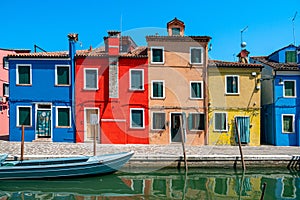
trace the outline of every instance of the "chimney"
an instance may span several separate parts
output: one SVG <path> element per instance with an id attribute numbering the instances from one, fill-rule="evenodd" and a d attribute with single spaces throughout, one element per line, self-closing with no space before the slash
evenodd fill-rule
<path id="1" fill-rule="evenodd" d="M 108 36 L 106 37 L 104 37 L 105 43 L 105 49 L 109 56 L 118 56 L 120 51 L 120 31 L 108 31 Z"/>
<path id="2" fill-rule="evenodd" d="M 249 63 L 248 60 L 248 55 L 251 53 L 245 49 L 244 49 L 242 50 L 241 51 L 237 56 L 239 58 L 239 62 L 242 63 Z"/>
<path id="3" fill-rule="evenodd" d="M 78 40 L 78 34 L 74 33 L 70 33 L 69 35 L 68 33 L 69 45 L 69 55 L 72 61 L 73 59 L 74 61 L 74 57 L 76 53 L 76 50 L 75 45 Z"/>

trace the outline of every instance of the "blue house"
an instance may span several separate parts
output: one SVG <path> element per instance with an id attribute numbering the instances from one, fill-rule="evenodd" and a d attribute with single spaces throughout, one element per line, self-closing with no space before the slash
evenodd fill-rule
<path id="1" fill-rule="evenodd" d="M 293 45 L 289 45 L 278 50 L 268 56 L 254 57 L 249 58 L 251 63 L 260 63 L 264 65 L 264 69 L 262 71 L 262 78 L 259 80 L 261 85 L 261 103 L 262 107 L 261 126 L 262 127 L 261 134 L 261 143 L 270 144 L 278 146 L 300 146 L 300 73 L 299 68 L 297 65 L 299 57 L 297 55 L 297 47 Z"/>
<path id="2" fill-rule="evenodd" d="M 75 142 L 75 118 L 73 114 L 72 100 L 74 96 L 74 67 L 75 44 L 78 39 L 78 34 L 69 34 L 69 51 L 61 52 L 44 52 L 20 54 L 8 55 L 10 88 L 9 92 L 10 102 L 10 108 L 9 112 L 10 116 L 9 123 L 10 133 L 9 137 L 10 141 L 21 141 L 22 126 L 24 126 L 25 137 L 25 141 L 39 141 L 68 142 Z"/>

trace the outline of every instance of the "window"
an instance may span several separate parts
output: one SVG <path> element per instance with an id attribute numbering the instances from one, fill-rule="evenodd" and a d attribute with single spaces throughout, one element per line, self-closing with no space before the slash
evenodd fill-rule
<path id="1" fill-rule="evenodd" d="M 98 69 L 84 69 L 84 89 L 89 90 L 97 90 L 98 88 Z"/>
<path id="2" fill-rule="evenodd" d="M 130 128 L 144 128 L 144 109 L 131 108 L 130 111 Z"/>
<path id="3" fill-rule="evenodd" d="M 31 65 L 17 65 L 17 84 L 22 85 L 31 85 Z"/>
<path id="4" fill-rule="evenodd" d="M 286 59 L 286 63 L 291 62 L 292 63 L 296 63 L 297 61 L 297 55 L 296 51 L 286 51 L 285 53 Z"/>
<path id="5" fill-rule="evenodd" d="M 152 92 L 151 94 L 152 98 L 165 98 L 164 83 L 164 81 L 152 81 L 152 88 L 151 92 Z"/>
<path id="6" fill-rule="evenodd" d="M 173 36 L 180 35 L 180 28 L 172 28 L 172 34 Z"/>
<path id="7" fill-rule="evenodd" d="M 190 113 L 189 116 L 188 120 L 189 126 L 189 130 L 204 130 L 205 128 L 205 121 L 204 114 L 202 113 Z"/>
<path id="8" fill-rule="evenodd" d="M 70 107 L 56 107 L 56 127 L 70 127 L 71 125 L 71 120 L 70 113 L 71 115 L 70 108 Z"/>
<path id="9" fill-rule="evenodd" d="M 294 131 L 294 115 L 282 115 L 282 132 L 285 133 L 293 133 Z"/>
<path id="10" fill-rule="evenodd" d="M 201 47 L 191 47 L 190 50 L 190 63 L 193 64 L 202 64 L 203 62 L 203 48 Z"/>
<path id="11" fill-rule="evenodd" d="M 194 82 L 190 82 L 190 98 L 193 99 L 202 99 L 203 97 L 203 91 L 202 82 L 198 81 L 196 82 L 195 80 Z"/>
<path id="12" fill-rule="evenodd" d="M 31 126 L 32 122 L 31 124 L 31 107 L 29 106 L 17 106 L 17 126 L 23 126 L 21 125 L 27 126 Z"/>
<path id="13" fill-rule="evenodd" d="M 9 97 L 9 84 L 7 83 L 3 83 L 3 96 L 8 97 Z"/>
<path id="14" fill-rule="evenodd" d="M 130 72 L 130 89 L 133 90 L 143 90 L 144 88 L 144 71 L 142 70 L 135 70 L 131 69 Z"/>
<path id="15" fill-rule="evenodd" d="M 152 115 L 152 129 L 155 130 L 165 130 L 165 113 L 163 112 L 153 112 Z"/>
<path id="16" fill-rule="evenodd" d="M 296 88 L 295 88 L 296 86 L 295 81 L 284 81 L 284 97 L 296 97 Z"/>
<path id="17" fill-rule="evenodd" d="M 56 80 L 55 84 L 58 85 L 64 86 L 69 85 L 70 85 L 70 67 L 68 66 L 56 66 L 56 73 L 55 82 Z"/>
<path id="18" fill-rule="evenodd" d="M 8 69 L 9 68 L 9 64 L 8 59 L 7 57 L 3 57 L 3 67 L 4 69 Z"/>
<path id="19" fill-rule="evenodd" d="M 164 55 L 163 57 L 164 48 L 162 47 L 152 47 L 151 50 L 151 63 L 158 64 L 163 64 L 164 62 Z"/>
<path id="20" fill-rule="evenodd" d="M 239 94 L 239 76 L 235 75 L 227 75 L 229 76 L 225 76 L 226 80 L 226 85 L 225 83 L 226 90 L 226 94 Z"/>
<path id="21" fill-rule="evenodd" d="M 214 116 L 214 131 L 227 131 L 227 113 L 215 113 Z"/>

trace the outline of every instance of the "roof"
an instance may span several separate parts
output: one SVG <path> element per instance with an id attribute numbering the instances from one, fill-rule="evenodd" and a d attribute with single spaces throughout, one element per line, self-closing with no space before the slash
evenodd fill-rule
<path id="1" fill-rule="evenodd" d="M 263 65 L 261 64 L 246 63 L 234 62 L 227 61 L 215 60 L 209 60 L 208 65 L 210 67 L 219 67 L 236 68 L 263 68 Z"/>
<path id="2" fill-rule="evenodd" d="M 18 53 L 28 53 L 32 50 L 28 49 L 20 49 L 6 48 L 0 48 L 0 50 L 8 51 L 12 51 Z"/>
<path id="3" fill-rule="evenodd" d="M 174 19 L 167 23 L 167 27 L 168 27 L 173 24 L 176 25 L 180 25 L 184 28 L 185 27 L 184 22 L 180 20 L 175 17 Z"/>
<path id="4" fill-rule="evenodd" d="M 282 50 L 290 47 L 294 47 L 296 50 L 297 47 L 295 45 L 291 44 L 289 45 L 288 45 L 284 47 L 282 47 L 282 48 L 275 51 L 268 56 L 269 57 L 270 57 L 278 52 Z"/>
<path id="5" fill-rule="evenodd" d="M 68 51 L 60 51 L 56 52 L 43 52 L 27 53 L 21 53 L 13 54 L 9 54 L 8 57 L 14 58 L 18 57 L 27 58 L 65 58 L 69 57 L 69 55 Z"/>
<path id="6" fill-rule="evenodd" d="M 258 56 L 254 57 L 249 57 L 255 61 L 253 62 L 259 62 L 263 64 L 267 65 L 271 67 L 276 71 L 299 71 L 299 69 L 297 65 L 297 63 L 280 63 L 268 60 L 268 56 Z"/>
<path id="7" fill-rule="evenodd" d="M 146 36 L 146 38 L 147 42 L 152 41 L 163 41 L 180 42 L 209 42 L 211 38 L 210 36 L 177 36 L 160 36 L 157 35 L 153 36 Z"/>

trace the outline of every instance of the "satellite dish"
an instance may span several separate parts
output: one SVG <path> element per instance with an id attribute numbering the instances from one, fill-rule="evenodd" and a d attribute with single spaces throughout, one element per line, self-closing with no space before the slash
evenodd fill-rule
<path id="1" fill-rule="evenodd" d="M 242 42 L 241 45 L 242 48 L 245 48 L 247 44 L 246 42 Z"/>

